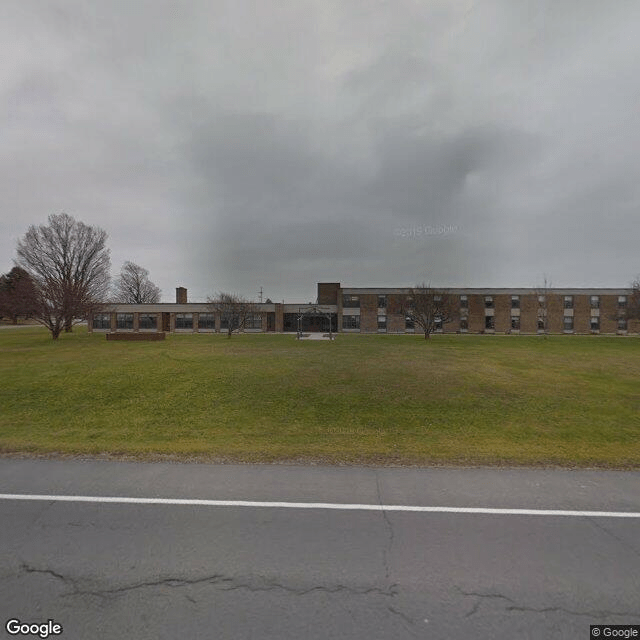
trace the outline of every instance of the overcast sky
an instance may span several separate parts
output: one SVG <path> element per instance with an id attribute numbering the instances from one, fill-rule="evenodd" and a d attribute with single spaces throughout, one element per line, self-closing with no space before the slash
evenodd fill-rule
<path id="1" fill-rule="evenodd" d="M 63 212 L 108 231 L 114 276 L 127 259 L 146 267 L 167 302 L 175 299 L 175 286 L 186 286 L 193 302 L 225 289 L 256 299 L 261 286 L 266 300 L 315 301 L 317 281 L 341 282 L 345 286 L 409 286 L 425 281 L 438 286 L 534 287 L 547 275 L 554 286 L 627 286 L 640 269 L 640 38 L 640 3 L 636 0 L 260 0 L 170 0 L 1 0 L 0 11 L 0 274 L 12 268 L 16 242 L 31 224 L 45 224 L 49 214 Z"/>

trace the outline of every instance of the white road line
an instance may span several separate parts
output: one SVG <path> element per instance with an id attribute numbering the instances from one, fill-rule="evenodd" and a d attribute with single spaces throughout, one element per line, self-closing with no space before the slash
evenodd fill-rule
<path id="1" fill-rule="evenodd" d="M 589 517 L 630 518 L 640 518 L 640 512 L 577 511 L 571 510 L 523 509 L 465 507 L 359 504 L 321 503 L 276 502 L 228 500 L 153 498 L 90 496 L 40 495 L 23 494 L 0 494 L 0 500 L 50 501 L 100 503 L 134 504 L 185 505 L 202 506 L 312 509 L 416 512 L 473 514 L 550 516 Z"/>

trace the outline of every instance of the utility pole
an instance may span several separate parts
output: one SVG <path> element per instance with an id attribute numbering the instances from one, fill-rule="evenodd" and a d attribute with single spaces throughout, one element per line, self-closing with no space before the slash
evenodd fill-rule
<path id="1" fill-rule="evenodd" d="M 263 288 L 261 285 L 259 293 L 259 298 L 261 304 L 263 300 Z"/>

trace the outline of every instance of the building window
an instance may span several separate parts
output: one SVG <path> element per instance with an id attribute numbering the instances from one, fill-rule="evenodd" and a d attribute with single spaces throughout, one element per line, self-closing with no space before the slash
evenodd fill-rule
<path id="1" fill-rule="evenodd" d="M 92 325 L 93 329 L 110 329 L 110 320 L 111 322 L 110 314 L 97 314 L 93 316 L 93 320 Z"/>
<path id="2" fill-rule="evenodd" d="M 494 308 L 494 304 L 493 297 L 491 296 L 486 296 L 484 301 L 485 303 L 485 308 Z"/>
<path id="3" fill-rule="evenodd" d="M 620 295 L 622 296 L 618 296 L 618 307 L 621 308 L 625 308 L 627 305 L 627 296 L 625 295 Z"/>
<path id="4" fill-rule="evenodd" d="M 573 296 L 566 295 L 568 296 L 564 296 L 564 309 L 572 309 L 573 307 Z"/>
<path id="5" fill-rule="evenodd" d="M 116 323 L 117 329 L 126 330 L 133 329 L 133 313 L 117 313 L 116 318 Z"/>
<path id="6" fill-rule="evenodd" d="M 519 296 L 515 295 L 514 295 L 512 296 L 511 297 L 511 308 L 514 309 L 519 309 L 520 307 L 520 301 Z"/>
<path id="7" fill-rule="evenodd" d="M 573 331 L 574 325 L 574 321 L 573 316 L 564 316 L 563 321 L 563 327 L 564 331 Z"/>
<path id="8" fill-rule="evenodd" d="M 199 329 L 215 329 L 215 315 L 212 313 L 200 313 L 198 320 Z"/>
<path id="9" fill-rule="evenodd" d="M 620 318 L 617 320 L 617 324 L 618 330 L 624 331 L 627 330 L 627 319 L 625 318 Z"/>
<path id="10" fill-rule="evenodd" d="M 260 314 L 249 314 L 246 319 L 244 327 L 246 329 L 262 329 L 262 320 Z"/>
<path id="11" fill-rule="evenodd" d="M 590 306 L 592 309 L 596 309 L 600 307 L 600 297 L 595 295 L 590 297 Z"/>
<path id="12" fill-rule="evenodd" d="M 590 327 L 591 331 L 599 331 L 600 329 L 600 318 L 597 316 L 592 316 L 590 319 Z"/>
<path id="13" fill-rule="evenodd" d="M 514 330 L 520 330 L 520 316 L 511 316 L 511 329 Z"/>
<path id="14" fill-rule="evenodd" d="M 157 315 L 141 314 L 139 317 L 139 329 L 153 329 L 153 330 L 157 329 Z"/>
<path id="15" fill-rule="evenodd" d="M 488 330 L 494 330 L 495 327 L 494 316 L 485 316 L 485 329 Z"/>
<path id="16" fill-rule="evenodd" d="M 378 295 L 378 308 L 386 308 L 387 306 L 387 299 L 385 295 Z"/>
<path id="17" fill-rule="evenodd" d="M 360 329 L 360 315 L 343 315 L 342 320 L 342 329 Z"/>
<path id="18" fill-rule="evenodd" d="M 443 330 L 443 323 L 441 318 L 437 317 L 435 318 L 434 319 L 434 330 L 438 332 L 442 332 Z"/>
<path id="19" fill-rule="evenodd" d="M 387 317 L 384 315 L 378 315 L 377 318 L 377 327 L 378 331 L 383 331 L 383 332 L 387 330 Z"/>
<path id="20" fill-rule="evenodd" d="M 460 307 L 466 309 L 468 308 L 468 296 L 466 295 L 461 295 L 460 298 Z"/>
<path id="21" fill-rule="evenodd" d="M 466 318 L 461 318 L 460 321 L 460 331 L 463 332 L 467 332 L 468 330 L 468 319 Z"/>
<path id="22" fill-rule="evenodd" d="M 193 329 L 193 314 L 189 313 L 177 313 L 175 317 L 175 329 Z"/>
<path id="23" fill-rule="evenodd" d="M 415 324 L 414 320 L 410 317 L 405 317 L 405 330 L 411 331 L 415 329 Z"/>
<path id="24" fill-rule="evenodd" d="M 343 307 L 348 308 L 360 308 L 360 301 L 359 296 L 355 295 L 343 295 Z"/>
<path id="25" fill-rule="evenodd" d="M 540 331 L 544 331 L 545 329 L 545 323 L 544 318 L 539 317 L 537 321 L 537 330 Z"/>

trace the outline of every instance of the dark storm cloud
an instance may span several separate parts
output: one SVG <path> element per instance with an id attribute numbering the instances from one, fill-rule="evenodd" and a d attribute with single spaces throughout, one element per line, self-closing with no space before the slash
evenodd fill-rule
<path id="1" fill-rule="evenodd" d="M 224 288 L 254 296 L 261 285 L 272 299 L 312 299 L 317 280 L 340 280 L 346 285 L 407 286 L 423 280 L 442 285 L 534 286 L 546 272 L 559 284 L 623 286 L 639 270 L 634 244 L 640 229 L 637 149 L 640 135 L 635 109 L 640 92 L 636 30 L 640 9 L 636 2 L 511 2 L 500 0 L 454 3 L 443 0 L 254 2 L 92 2 L 80 0 L 39 4 L 8 0 L 0 5 L 0 194 L 0 272 L 10 268 L 16 240 L 30 224 L 62 210 L 109 231 L 115 273 L 126 259 L 147 267 L 169 301 L 177 284 L 187 286 L 194 300 Z"/>

